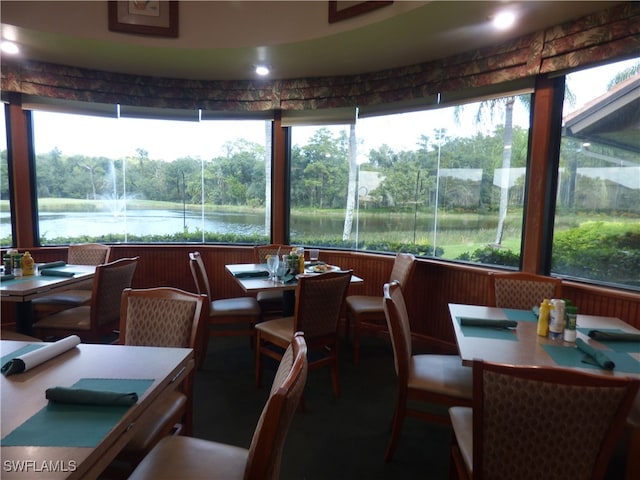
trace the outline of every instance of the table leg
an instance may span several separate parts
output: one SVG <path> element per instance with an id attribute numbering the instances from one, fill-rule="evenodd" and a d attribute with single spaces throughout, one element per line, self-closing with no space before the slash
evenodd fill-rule
<path id="1" fill-rule="evenodd" d="M 283 290 L 283 317 L 293 316 L 295 309 L 295 290 Z"/>
<path id="2" fill-rule="evenodd" d="M 32 326 L 33 322 L 33 307 L 31 301 L 17 302 L 15 306 L 16 322 L 16 331 L 19 333 L 32 336 L 33 334 L 33 330 Z"/>

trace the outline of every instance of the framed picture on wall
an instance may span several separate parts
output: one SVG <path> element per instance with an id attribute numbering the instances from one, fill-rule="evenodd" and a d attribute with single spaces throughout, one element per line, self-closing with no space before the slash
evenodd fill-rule
<path id="1" fill-rule="evenodd" d="M 392 4 L 393 1 L 339 1 L 329 1 L 329 23 L 333 23 L 360 15 L 383 7 Z"/>
<path id="2" fill-rule="evenodd" d="M 128 33 L 172 37 L 178 37 L 178 1 L 157 0 L 153 1 L 135 0 L 128 1 L 108 1 L 108 12 L 109 30 Z"/>

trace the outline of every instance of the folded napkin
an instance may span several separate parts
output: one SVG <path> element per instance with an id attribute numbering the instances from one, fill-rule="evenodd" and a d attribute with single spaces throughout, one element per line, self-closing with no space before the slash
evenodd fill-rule
<path id="1" fill-rule="evenodd" d="M 131 406 L 138 402 L 138 396 L 136 392 L 126 393 L 63 387 L 54 387 L 45 390 L 45 397 L 49 400 L 53 402 L 71 404 L 97 405 L 110 406 Z"/>
<path id="2" fill-rule="evenodd" d="M 49 276 L 68 277 L 72 277 L 76 274 L 74 272 L 58 270 L 51 268 L 46 268 L 48 269 L 41 270 L 40 274 L 43 276 Z"/>
<path id="3" fill-rule="evenodd" d="M 269 276 L 269 272 L 265 270 L 259 269 L 261 270 L 249 270 L 235 273 L 234 276 L 237 278 L 246 278 L 265 277 Z"/>
<path id="4" fill-rule="evenodd" d="M 586 357 L 582 361 L 585 363 L 590 363 L 595 364 L 606 370 L 613 370 L 615 367 L 615 363 L 602 351 L 594 348 L 589 345 L 579 338 L 576 341 L 576 345 L 579 350 L 585 353 Z"/>
<path id="5" fill-rule="evenodd" d="M 11 359 L 3 364 L 0 369 L 0 373 L 6 376 L 24 372 L 45 362 L 75 347 L 80 344 L 80 338 L 76 335 L 72 335 L 51 343 L 46 343 L 39 348 L 22 354 L 18 354 L 14 357 L 10 355 Z"/>
<path id="6" fill-rule="evenodd" d="M 62 261 L 53 261 L 55 262 L 50 262 L 42 264 L 38 266 L 39 270 L 49 269 L 50 268 L 54 268 L 67 265 L 66 264 L 66 262 Z"/>
<path id="7" fill-rule="evenodd" d="M 593 339 L 601 341 L 610 341 L 633 342 L 640 342 L 640 333 L 619 332 L 596 330 L 591 330 L 588 332 L 588 336 Z"/>
<path id="8" fill-rule="evenodd" d="M 513 320 L 495 319 L 476 318 L 460 317 L 460 324 L 463 326 L 473 326 L 505 328 L 516 328 L 518 322 Z"/>
<path id="9" fill-rule="evenodd" d="M 283 276 L 281 278 L 282 282 L 286 284 L 292 282 L 296 280 L 296 276 L 288 272 Z"/>
<path id="10" fill-rule="evenodd" d="M 0 281 L 5 281 L 14 279 L 16 277 L 12 274 L 4 274 L 0 276 Z"/>

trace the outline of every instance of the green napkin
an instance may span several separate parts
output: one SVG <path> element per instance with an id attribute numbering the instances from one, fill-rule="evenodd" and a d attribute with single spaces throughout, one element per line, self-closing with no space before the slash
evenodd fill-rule
<path id="1" fill-rule="evenodd" d="M 91 390 L 87 389 L 60 387 L 55 387 L 45 390 L 45 396 L 47 399 L 53 402 L 71 404 L 96 405 L 127 406 L 134 405 L 138 400 L 138 396 L 136 392 L 124 393 L 109 391 Z"/>
<path id="2" fill-rule="evenodd" d="M 579 350 L 586 354 L 582 361 L 586 363 L 594 363 L 606 370 L 613 370 L 615 367 L 615 363 L 602 351 L 594 348 L 589 345 L 579 338 L 576 341 L 576 345 Z"/>
<path id="3" fill-rule="evenodd" d="M 461 326 L 476 326 L 500 328 L 517 328 L 517 321 L 512 320 L 494 319 L 477 318 L 461 317 L 460 322 Z"/>
<path id="4" fill-rule="evenodd" d="M 5 281 L 14 279 L 16 277 L 12 274 L 4 274 L 0 276 L 0 281 Z"/>
<path id="5" fill-rule="evenodd" d="M 53 261 L 55 262 L 50 262 L 42 264 L 38 266 L 39 270 L 49 269 L 50 268 L 54 268 L 67 265 L 66 264 L 66 262 L 62 261 Z"/>
<path id="6" fill-rule="evenodd" d="M 640 342 L 640 333 L 619 332 L 596 330 L 591 330 L 587 333 L 589 337 L 599 341 L 609 341 L 632 342 Z"/>
<path id="7" fill-rule="evenodd" d="M 52 268 L 48 268 L 44 270 L 41 270 L 40 274 L 43 276 L 49 276 L 68 277 L 72 277 L 76 274 L 73 272 L 65 271 L 53 269 Z"/>
<path id="8" fill-rule="evenodd" d="M 235 273 L 234 276 L 237 278 L 254 278 L 265 277 L 269 276 L 269 272 L 264 270 L 259 269 L 261 270 L 249 270 Z"/>

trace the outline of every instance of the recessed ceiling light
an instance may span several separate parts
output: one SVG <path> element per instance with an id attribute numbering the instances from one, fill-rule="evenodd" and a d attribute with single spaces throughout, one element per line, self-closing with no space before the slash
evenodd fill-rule
<path id="1" fill-rule="evenodd" d="M 261 76 L 265 76 L 269 74 L 270 72 L 270 70 L 268 66 L 264 65 L 257 65 L 255 68 L 256 75 L 257 74 Z"/>
<path id="2" fill-rule="evenodd" d="M 493 23 L 494 27 L 500 30 L 504 30 L 509 28 L 514 25 L 515 19 L 515 13 L 507 11 L 496 14 L 493 19 Z"/>
<path id="3" fill-rule="evenodd" d="M 0 44 L 0 48 L 3 52 L 7 54 L 14 55 L 19 53 L 19 49 L 17 45 L 15 43 L 7 41 L 2 41 Z"/>

